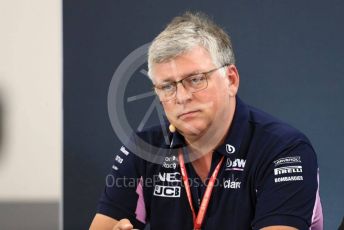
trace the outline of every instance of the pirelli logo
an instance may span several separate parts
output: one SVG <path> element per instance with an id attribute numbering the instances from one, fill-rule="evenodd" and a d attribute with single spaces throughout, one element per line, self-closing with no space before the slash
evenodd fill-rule
<path id="1" fill-rule="evenodd" d="M 277 175 L 287 174 L 298 173 L 302 173 L 302 166 L 286 166 L 284 167 L 275 168 L 274 170 L 274 174 Z"/>

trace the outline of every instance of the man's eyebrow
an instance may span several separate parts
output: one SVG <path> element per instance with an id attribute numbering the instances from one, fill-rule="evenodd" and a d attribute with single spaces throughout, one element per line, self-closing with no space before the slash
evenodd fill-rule
<path id="1" fill-rule="evenodd" d="M 183 79 L 190 76 L 198 74 L 203 72 L 204 71 L 195 70 L 193 71 L 192 71 L 188 73 L 181 75 L 181 78 L 179 79 Z M 157 84 L 159 84 L 172 82 L 176 82 L 175 81 L 174 77 L 170 76 L 169 76 L 163 80 Z"/>
<path id="2" fill-rule="evenodd" d="M 181 79 L 183 79 L 190 76 L 199 74 L 205 71 L 195 70 L 193 71 L 192 71 L 188 73 L 181 75 Z"/>
<path id="3" fill-rule="evenodd" d="M 164 83 L 174 82 L 174 81 L 173 77 L 168 77 L 160 82 L 159 83 L 159 84 Z"/>
<path id="4" fill-rule="evenodd" d="M 186 74 L 183 74 L 181 79 L 183 79 L 183 78 L 198 74 L 202 73 L 203 72 L 205 71 L 195 70 L 193 71 L 192 71 Z"/>

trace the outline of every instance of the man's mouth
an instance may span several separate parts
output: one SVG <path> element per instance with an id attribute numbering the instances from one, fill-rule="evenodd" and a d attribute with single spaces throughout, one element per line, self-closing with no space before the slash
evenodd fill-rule
<path id="1" fill-rule="evenodd" d="M 180 114 L 177 116 L 179 120 L 180 119 L 181 119 L 194 116 L 196 114 L 201 111 L 197 110 L 191 110 L 193 111 L 184 112 Z"/>

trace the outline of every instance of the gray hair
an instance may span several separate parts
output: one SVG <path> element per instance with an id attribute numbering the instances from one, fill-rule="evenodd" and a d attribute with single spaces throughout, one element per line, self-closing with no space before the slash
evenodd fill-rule
<path id="1" fill-rule="evenodd" d="M 148 74 L 151 80 L 153 80 L 152 71 L 154 64 L 166 62 L 189 51 L 196 46 L 200 46 L 206 49 L 209 53 L 215 65 L 219 67 L 228 64 L 235 64 L 235 59 L 230 37 L 225 31 L 214 23 L 208 16 L 200 12 L 195 13 L 187 12 L 182 15 L 175 17 L 159 35 L 155 38 L 150 46 L 148 53 Z"/>

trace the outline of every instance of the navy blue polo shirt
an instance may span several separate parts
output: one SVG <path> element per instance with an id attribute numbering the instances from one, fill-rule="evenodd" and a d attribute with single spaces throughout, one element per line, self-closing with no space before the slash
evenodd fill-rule
<path id="1" fill-rule="evenodd" d="M 300 229 L 322 229 L 322 213 L 318 190 L 318 168 L 316 155 L 310 141 L 301 132 L 263 112 L 245 104 L 237 97 L 234 117 L 225 141 L 213 153 L 208 179 L 223 155 L 224 159 L 218 175 L 201 229 L 257 229 L 274 225 L 283 225 L 290 226 Z M 188 155 L 183 136 L 176 132 L 170 135 L 173 144 L 167 145 L 161 127 L 155 127 L 139 134 L 144 140 L 154 146 L 170 150 L 156 153 L 163 154 L 161 163 L 154 163 L 144 160 L 123 145 L 115 155 L 115 160 L 110 173 L 107 177 L 107 184 L 99 202 L 97 212 L 117 219 L 128 218 L 136 228 L 143 229 L 146 223 L 150 223 L 151 229 L 193 229 L 193 218 L 181 176 L 180 168 L 178 162 L 178 149 L 182 149 L 186 160 Z M 186 163 L 186 168 L 189 176 L 194 209 L 198 211 L 206 186 L 198 176 L 191 163 Z M 139 147 L 134 151 L 140 151 Z"/>

